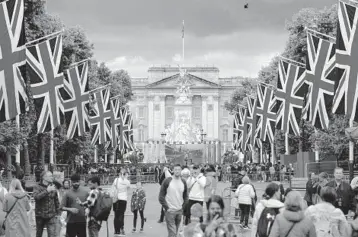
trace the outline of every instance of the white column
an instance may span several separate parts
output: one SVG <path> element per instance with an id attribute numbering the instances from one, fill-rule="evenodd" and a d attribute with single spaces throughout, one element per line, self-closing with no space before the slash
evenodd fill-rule
<path id="1" fill-rule="evenodd" d="M 207 133 L 207 101 L 208 97 L 206 96 L 202 96 L 202 127 L 204 131 L 204 133 Z"/>
<path id="2" fill-rule="evenodd" d="M 289 155 L 290 155 L 290 151 L 289 140 L 289 136 L 287 132 L 285 135 L 285 145 L 286 153 L 284 154 Z"/>
<path id="3" fill-rule="evenodd" d="M 153 138 L 154 136 L 154 112 L 153 97 L 147 97 L 148 99 L 148 138 Z"/>
<path id="4" fill-rule="evenodd" d="M 160 133 L 164 132 L 165 130 L 165 96 L 160 96 L 160 102 L 161 118 L 160 117 L 161 125 L 161 129 Z"/>
<path id="5" fill-rule="evenodd" d="M 213 136 L 215 139 L 219 139 L 219 96 L 213 96 L 214 102 L 213 100 L 214 109 L 213 107 L 214 111 L 214 132 Z"/>

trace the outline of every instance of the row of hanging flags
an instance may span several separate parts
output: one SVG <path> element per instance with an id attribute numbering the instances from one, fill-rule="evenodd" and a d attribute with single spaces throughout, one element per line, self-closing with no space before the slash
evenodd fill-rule
<path id="1" fill-rule="evenodd" d="M 87 132 L 92 131 L 92 144 L 104 144 L 106 148 L 110 146 L 123 152 L 128 152 L 134 150 L 132 116 L 127 106 L 122 106 L 119 97 L 110 97 L 110 85 L 90 91 L 88 87 L 88 60 L 81 61 L 70 66 L 62 72 L 62 31 L 47 36 L 35 42 L 25 43 L 24 12 L 24 0 L 9 0 L 0 3 L 0 80 L 0 122 L 12 119 L 28 110 L 28 103 L 27 90 L 32 94 L 37 116 L 36 126 L 38 134 L 48 132 L 66 122 L 67 130 L 67 138 L 71 139 L 78 136 L 82 136 Z"/>
<path id="2" fill-rule="evenodd" d="M 308 29 L 307 34 L 307 52 L 306 65 L 284 58 L 279 59 L 277 89 L 265 84 L 258 84 L 257 89 L 257 98 L 247 97 L 247 106 L 238 108 L 234 121 L 234 148 L 243 151 L 252 151 L 255 147 L 262 148 L 262 141 L 274 143 L 275 128 L 281 130 L 286 134 L 300 135 L 300 119 L 308 121 L 317 129 L 328 129 L 330 114 L 344 114 L 348 116 L 351 124 L 358 119 L 357 103 L 358 97 L 358 32 L 357 28 L 358 20 L 358 2 L 340 0 L 338 8 L 338 23 L 336 39 Z"/>

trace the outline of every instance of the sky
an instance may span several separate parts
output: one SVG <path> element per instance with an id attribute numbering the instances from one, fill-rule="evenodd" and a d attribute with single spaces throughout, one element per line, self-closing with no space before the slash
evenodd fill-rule
<path id="1" fill-rule="evenodd" d="M 123 69 L 128 71 L 131 77 L 147 77 L 147 69 L 154 65 L 184 65 L 188 66 L 201 65 L 213 65 L 219 68 L 221 77 L 231 77 L 235 76 L 256 77 L 261 67 L 267 65 L 271 58 L 283 51 L 289 35 L 285 29 L 285 22 L 301 9 L 306 7 L 321 8 L 337 3 L 337 0 L 47 0 L 47 11 L 51 14 L 59 16 L 66 26 L 70 27 L 79 25 L 84 29 L 89 39 L 94 45 L 94 58 L 101 62 L 105 62 L 108 67 L 113 70 Z M 182 57 L 182 24 L 185 20 L 185 58 Z M 244 10 L 244 4 L 249 2 L 249 8 Z"/>

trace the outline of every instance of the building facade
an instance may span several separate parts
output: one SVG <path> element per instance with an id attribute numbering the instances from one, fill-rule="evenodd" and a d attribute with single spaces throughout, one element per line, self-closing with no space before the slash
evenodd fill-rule
<path id="1" fill-rule="evenodd" d="M 219 78 L 219 68 L 206 66 L 184 67 L 159 66 L 148 68 L 148 77 L 144 78 L 132 78 L 133 99 L 130 103 L 130 107 L 133 114 L 134 132 L 134 141 L 137 148 L 143 151 L 146 162 L 163 161 L 165 154 L 164 150 L 165 144 L 181 143 L 198 144 L 206 143 L 212 147 L 202 148 L 207 150 L 204 154 L 209 154 L 212 148 L 210 157 L 203 158 L 203 161 L 218 162 L 222 154 L 227 150 L 232 148 L 233 126 L 233 117 L 225 108 L 225 102 L 229 101 L 232 93 L 240 84 L 239 82 L 244 78 Z"/>

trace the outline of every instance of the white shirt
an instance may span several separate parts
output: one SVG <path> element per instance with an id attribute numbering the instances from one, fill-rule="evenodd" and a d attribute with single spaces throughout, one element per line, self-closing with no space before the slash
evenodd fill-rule
<path id="1" fill-rule="evenodd" d="M 118 200 L 123 200 L 127 201 L 128 197 L 128 189 L 130 188 L 130 184 L 129 180 L 125 178 L 126 179 L 120 178 L 116 178 L 114 182 L 114 184 L 116 187 L 117 192 L 117 196 Z"/>
<path id="2" fill-rule="evenodd" d="M 182 209 L 182 206 L 184 201 L 183 197 L 184 187 L 183 181 L 180 179 L 172 178 L 167 189 L 167 193 L 165 198 L 169 208 L 169 210 L 177 211 Z"/>
<path id="3" fill-rule="evenodd" d="M 196 178 L 192 177 L 190 177 L 187 181 L 187 185 L 189 190 L 191 188 L 190 192 L 188 195 L 190 200 L 200 201 L 204 201 L 204 199 L 205 195 L 204 190 L 206 183 L 206 177 L 202 174 L 200 173 Z"/>

